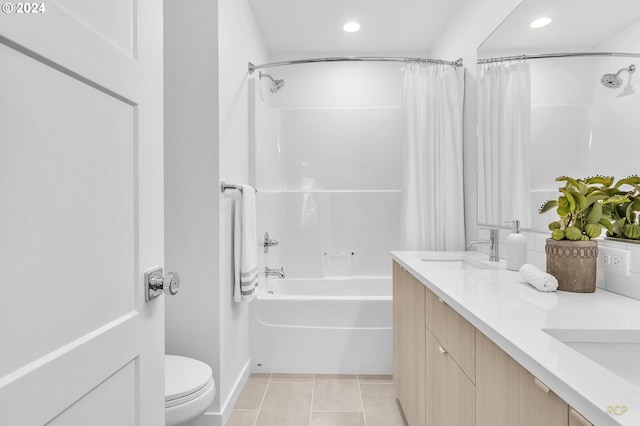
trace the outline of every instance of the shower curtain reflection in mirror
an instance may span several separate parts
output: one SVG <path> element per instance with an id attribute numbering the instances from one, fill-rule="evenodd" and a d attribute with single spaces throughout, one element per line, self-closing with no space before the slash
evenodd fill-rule
<path id="1" fill-rule="evenodd" d="M 523 227 L 530 227 L 532 212 L 530 197 L 529 172 L 529 154 L 531 110 L 531 84 L 529 63 L 520 61 L 509 63 L 502 62 L 479 65 L 478 104 L 478 166 L 479 192 L 478 201 L 479 223 L 501 225 L 507 220 L 516 219 L 520 220 Z"/>

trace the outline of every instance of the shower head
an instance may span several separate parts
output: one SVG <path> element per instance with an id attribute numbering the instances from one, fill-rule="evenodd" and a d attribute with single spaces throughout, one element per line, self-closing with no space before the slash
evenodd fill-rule
<path id="1" fill-rule="evenodd" d="M 276 79 L 272 84 L 272 86 L 270 90 L 272 94 L 277 92 L 284 86 L 285 82 L 283 79 Z"/>
<path id="2" fill-rule="evenodd" d="M 606 74 L 602 77 L 600 81 L 605 87 L 612 88 L 618 88 L 622 83 L 622 79 L 619 74 L 626 70 L 630 74 L 634 73 L 636 67 L 633 63 L 629 67 L 620 69 L 616 74 Z"/>
<path id="3" fill-rule="evenodd" d="M 280 89 L 284 86 L 285 82 L 283 79 L 275 79 L 269 75 L 268 74 L 264 74 L 261 72 L 259 73 L 259 77 L 261 80 L 264 76 L 265 77 L 272 81 L 271 82 L 270 92 L 273 94 L 277 93 Z"/>

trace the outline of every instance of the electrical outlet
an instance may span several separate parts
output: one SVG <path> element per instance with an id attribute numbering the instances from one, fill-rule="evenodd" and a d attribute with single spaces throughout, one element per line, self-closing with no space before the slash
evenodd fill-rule
<path id="1" fill-rule="evenodd" d="M 608 247 L 599 246 L 598 249 L 599 254 L 598 256 L 599 266 L 605 271 L 621 275 L 630 276 L 630 271 L 629 267 L 630 261 L 630 251 Z"/>

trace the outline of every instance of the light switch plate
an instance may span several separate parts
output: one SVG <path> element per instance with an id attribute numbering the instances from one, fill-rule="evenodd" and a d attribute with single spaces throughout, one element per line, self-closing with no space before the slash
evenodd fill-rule
<path id="1" fill-rule="evenodd" d="M 602 246 L 598 248 L 598 258 L 599 266 L 604 271 L 621 275 L 628 276 L 630 275 L 630 270 L 629 266 L 630 262 L 630 252 L 626 250 Z"/>

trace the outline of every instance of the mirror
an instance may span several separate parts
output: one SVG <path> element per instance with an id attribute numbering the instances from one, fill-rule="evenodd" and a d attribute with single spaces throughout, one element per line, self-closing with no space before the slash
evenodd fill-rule
<path id="1" fill-rule="evenodd" d="M 564 175 L 581 178 L 598 174 L 614 176 L 618 179 L 640 172 L 636 154 L 640 136 L 640 72 L 634 73 L 630 65 L 640 66 L 640 2 L 636 0 L 619 0 L 609 3 L 591 0 L 524 0 L 478 49 L 478 59 L 556 53 L 582 53 L 576 56 L 505 61 L 490 65 L 479 65 L 478 140 L 479 200 L 478 223 L 506 227 L 505 220 L 520 219 L 522 228 L 545 231 L 554 213 L 538 214 L 538 208 L 546 199 L 557 198 L 559 184 L 554 178 Z M 489 84 L 490 66 L 519 72 L 521 77 L 510 76 L 508 85 L 498 89 Z M 529 26 L 532 21 L 545 16 L 553 19 L 549 25 L 535 30 Z M 596 56 L 582 54 L 595 52 L 620 52 L 634 55 Z"/>

